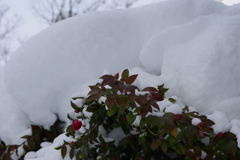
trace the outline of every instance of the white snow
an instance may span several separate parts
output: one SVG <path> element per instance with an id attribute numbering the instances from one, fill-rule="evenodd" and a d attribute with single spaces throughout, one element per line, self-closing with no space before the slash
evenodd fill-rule
<path id="1" fill-rule="evenodd" d="M 193 118 L 192 121 L 192 125 L 196 126 L 201 122 L 203 122 L 198 118 Z"/>
<path id="2" fill-rule="evenodd" d="M 134 84 L 142 89 L 148 86 L 155 86 L 163 84 L 169 89 L 165 97 L 173 97 L 178 101 L 173 104 L 166 99 L 158 103 L 162 112 L 151 113 L 158 115 L 163 114 L 163 110 L 177 114 L 181 114 L 183 105 L 188 105 L 191 111 L 195 110 L 203 114 L 208 114 L 208 118 L 216 123 L 213 127 L 215 133 L 231 131 L 237 135 L 238 141 L 240 147 L 240 120 L 239 116 L 240 92 L 240 5 L 226 6 L 222 3 L 210 0 L 173 0 L 160 2 L 155 4 L 133 9 L 91 13 L 74 17 L 58 23 L 47 29 L 34 37 L 17 50 L 11 58 L 4 71 L 0 67 L 0 138 L 8 144 L 18 142 L 21 134 L 29 128 L 30 124 L 43 125 L 46 129 L 53 124 L 57 118 L 68 123 L 66 116 L 67 112 L 76 117 L 74 112 L 68 112 L 71 108 L 70 103 L 71 97 L 86 96 L 89 90 L 87 86 L 98 82 L 97 78 L 104 73 L 114 74 L 126 68 L 130 68 L 130 74 L 139 74 L 138 79 Z M 61 134 L 52 144 L 42 145 L 42 149 L 34 153 L 27 155 L 29 159 L 40 160 L 61 159 L 60 152 L 53 149 L 62 144 L 63 139 L 72 140 Z M 82 103 L 79 99 L 73 102 L 78 105 Z M 139 124 L 139 116 L 133 124 Z M 118 135 L 114 134 L 111 138 Z"/>

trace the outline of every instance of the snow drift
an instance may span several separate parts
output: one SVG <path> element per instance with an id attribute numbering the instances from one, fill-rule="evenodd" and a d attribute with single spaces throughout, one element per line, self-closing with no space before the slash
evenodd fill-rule
<path id="1" fill-rule="evenodd" d="M 155 82 L 162 81 L 169 89 L 168 96 L 176 95 L 182 103 L 194 107 L 202 113 L 212 113 L 212 108 L 231 115 L 231 119 L 238 118 L 240 111 L 239 107 L 240 85 L 240 40 L 240 5 L 226 6 L 219 2 L 208 0 L 173 0 L 133 9 L 91 13 L 74 17 L 56 24 L 37 35 L 22 46 L 17 51 L 11 58 L 5 69 L 5 80 L 8 91 L 19 109 L 29 116 L 31 122 L 38 125 L 51 126 L 58 117 L 66 122 L 66 113 L 69 109 L 69 102 L 71 95 L 79 90 L 81 85 L 99 77 L 105 69 L 112 73 L 128 68 L 141 67 L 149 74 L 153 74 L 160 77 L 151 79 Z M 232 104 L 234 112 L 222 108 L 228 104 Z"/>

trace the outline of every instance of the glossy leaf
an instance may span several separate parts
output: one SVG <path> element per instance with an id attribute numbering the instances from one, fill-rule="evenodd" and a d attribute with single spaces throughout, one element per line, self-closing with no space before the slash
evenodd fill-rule
<path id="1" fill-rule="evenodd" d="M 164 100 L 164 96 L 158 93 L 152 93 L 152 99 L 157 101 L 161 101 Z"/>
<path id="2" fill-rule="evenodd" d="M 157 92 L 158 90 L 156 88 L 152 87 L 147 87 L 142 90 L 143 91 L 147 91 L 151 93 Z"/>
<path id="3" fill-rule="evenodd" d="M 136 79 L 138 75 L 136 73 L 135 75 L 131 75 L 126 81 L 126 84 L 132 84 Z"/>
<path id="4" fill-rule="evenodd" d="M 159 146 L 161 141 L 160 139 L 155 139 L 151 144 L 151 148 L 152 150 L 156 150 Z"/>
<path id="5" fill-rule="evenodd" d="M 109 94 L 105 97 L 107 97 L 107 100 L 110 107 L 114 105 L 115 104 L 116 96 L 115 94 Z"/>
<path id="6" fill-rule="evenodd" d="M 137 116 L 132 114 L 134 113 L 130 112 L 129 112 L 127 116 L 127 121 L 129 125 L 130 123 L 130 125 L 135 121 L 136 117 Z"/>
<path id="7" fill-rule="evenodd" d="M 115 105 L 113 106 L 107 110 L 107 116 L 110 117 L 115 114 L 117 110 L 117 106 Z"/>
<path id="8" fill-rule="evenodd" d="M 71 148 L 69 154 L 70 158 L 72 159 L 74 156 L 74 148 Z"/>
<path id="9" fill-rule="evenodd" d="M 63 159 L 66 155 L 67 151 L 67 149 L 65 145 L 64 144 L 61 149 L 61 155 Z"/>
<path id="10" fill-rule="evenodd" d="M 235 156 L 238 148 L 237 143 L 236 141 L 230 141 L 228 145 L 228 149 L 229 151 L 232 156 Z"/>
<path id="11" fill-rule="evenodd" d="M 121 74 L 122 78 L 127 79 L 129 76 L 129 71 L 130 70 L 126 69 L 122 72 L 122 76 Z"/>

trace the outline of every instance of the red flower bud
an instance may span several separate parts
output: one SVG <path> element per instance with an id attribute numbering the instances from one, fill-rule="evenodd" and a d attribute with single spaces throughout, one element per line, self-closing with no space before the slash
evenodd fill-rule
<path id="1" fill-rule="evenodd" d="M 79 111 L 77 110 L 73 111 L 76 113 L 79 113 Z"/>
<path id="2" fill-rule="evenodd" d="M 222 138 L 223 137 L 223 133 L 221 132 L 220 131 L 217 135 L 217 137 Z"/>
<path id="3" fill-rule="evenodd" d="M 162 139 L 163 139 L 163 135 L 159 135 L 159 138 Z"/>
<path id="4" fill-rule="evenodd" d="M 123 120 L 126 121 L 127 119 L 128 118 L 124 117 Z"/>
<path id="5" fill-rule="evenodd" d="M 74 147 L 75 143 L 73 140 L 70 144 L 71 147 Z"/>
<path id="6" fill-rule="evenodd" d="M 209 127 L 207 128 L 211 131 L 213 131 L 213 128 Z"/>
<path id="7" fill-rule="evenodd" d="M 200 160 L 201 158 L 200 157 L 196 157 L 196 160 Z"/>
<path id="8" fill-rule="evenodd" d="M 176 114 L 175 117 L 176 118 L 172 120 L 180 120 L 182 116 L 181 114 Z"/>
<path id="9" fill-rule="evenodd" d="M 104 144 L 102 143 L 100 143 L 100 146 L 104 146 Z"/>
<path id="10" fill-rule="evenodd" d="M 73 130 L 79 130 L 81 128 L 82 124 L 82 122 L 78 120 L 74 120 L 72 123 L 72 126 Z"/>

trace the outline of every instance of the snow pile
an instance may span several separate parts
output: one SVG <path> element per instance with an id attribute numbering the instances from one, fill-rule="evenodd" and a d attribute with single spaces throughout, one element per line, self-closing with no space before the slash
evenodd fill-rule
<path id="1" fill-rule="evenodd" d="M 139 86 L 155 86 L 164 83 L 166 87 L 170 88 L 167 97 L 177 96 L 182 104 L 194 108 L 202 114 L 212 114 L 213 120 L 218 120 L 218 115 L 223 113 L 213 111 L 218 110 L 230 116 L 226 123 L 236 131 L 240 128 L 237 124 L 238 120 L 230 125 L 229 120 L 235 119 L 239 118 L 240 108 L 240 37 L 240 5 L 226 6 L 219 2 L 208 0 L 174 0 L 160 2 L 156 4 L 134 9 L 99 12 L 74 17 L 56 24 L 34 37 L 20 48 L 11 58 L 5 69 L 5 81 L 10 97 L 5 90 L 5 84 L 1 82 L 4 97 L 0 101 L 7 114 L 2 116 L 4 121 L 9 121 L 7 126 L 18 126 L 18 132 L 13 135 L 5 132 L 8 128 L 2 124 L 0 128 L 0 137 L 8 143 L 16 134 L 24 131 L 30 123 L 47 127 L 53 124 L 58 116 L 61 120 L 66 121 L 66 114 L 70 107 L 69 102 L 72 94 L 79 91 L 85 93 L 87 86 L 92 79 L 97 79 L 106 68 L 112 74 L 125 68 L 133 69 L 131 73 L 140 72 L 139 80 L 135 83 Z M 176 104 L 165 110 L 180 113 L 180 106 Z M 168 104 L 162 104 L 167 108 Z M 35 156 L 30 153 L 29 157 Z"/>

